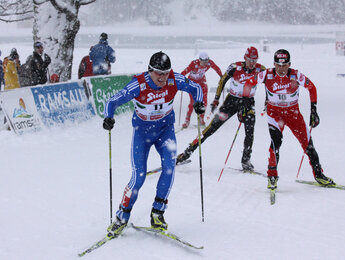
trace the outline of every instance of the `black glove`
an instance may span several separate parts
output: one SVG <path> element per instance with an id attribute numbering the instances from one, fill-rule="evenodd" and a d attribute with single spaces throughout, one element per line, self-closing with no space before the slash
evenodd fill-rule
<path id="1" fill-rule="evenodd" d="M 111 130 L 113 127 L 115 123 L 115 122 L 114 118 L 104 118 L 103 124 L 103 128 L 106 130 Z"/>
<path id="2" fill-rule="evenodd" d="M 316 107 L 316 103 L 313 103 L 312 101 L 311 105 L 311 109 L 310 120 L 309 125 L 313 128 L 317 127 L 319 125 L 320 121 L 320 119 L 318 115 L 316 109 L 317 111 Z"/>
<path id="3" fill-rule="evenodd" d="M 216 99 L 212 102 L 211 107 L 211 113 L 214 113 L 215 109 L 218 107 L 219 103 L 220 102 Z"/>
<path id="4" fill-rule="evenodd" d="M 44 57 L 44 62 L 47 67 L 51 62 L 51 59 L 45 52 Z"/>
<path id="5" fill-rule="evenodd" d="M 237 115 L 240 122 L 244 122 L 245 118 L 250 110 L 251 110 L 250 99 L 249 97 L 244 97 L 243 96 L 242 101 L 239 106 L 239 110 Z"/>
<path id="6" fill-rule="evenodd" d="M 205 108 L 203 102 L 195 102 L 193 106 L 195 111 L 198 115 L 203 114 L 205 112 Z"/>

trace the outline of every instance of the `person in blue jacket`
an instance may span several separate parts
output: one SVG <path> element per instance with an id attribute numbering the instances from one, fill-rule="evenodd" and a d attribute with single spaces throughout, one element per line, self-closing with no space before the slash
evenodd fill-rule
<path id="1" fill-rule="evenodd" d="M 105 33 L 101 33 L 99 43 L 91 48 L 89 55 L 93 65 L 93 74 L 96 75 L 104 75 L 111 74 L 111 64 L 109 63 L 114 63 L 116 59 L 115 55 L 115 51 L 108 45 L 108 35 Z"/>
<path id="2" fill-rule="evenodd" d="M 151 217 L 151 227 L 162 230 L 166 230 L 168 226 L 164 219 L 163 215 L 167 207 L 169 193 L 173 184 L 176 160 L 176 139 L 174 126 L 175 118 L 173 107 L 174 98 L 178 90 L 185 91 L 192 95 L 195 102 L 194 109 L 197 114 L 203 114 L 205 110 L 203 103 L 203 97 L 202 88 L 196 83 L 190 80 L 181 74 L 174 72 L 171 68 L 170 58 L 164 52 L 158 52 L 152 55 L 148 67 L 148 71 L 135 75 L 131 81 L 121 90 L 108 100 L 106 104 L 103 124 L 103 128 L 110 131 L 113 127 L 115 121 L 113 117 L 115 109 L 123 104 L 133 100 L 135 108 L 132 119 L 133 135 L 131 149 L 132 176 L 124 191 L 123 197 L 120 204 L 119 209 L 116 213 L 116 219 L 108 228 L 107 238 L 111 239 L 121 234 L 123 230 L 126 226 L 130 217 L 130 213 L 137 198 L 138 193 L 146 178 L 147 166 L 147 160 L 151 146 L 154 145 L 161 158 L 162 171 L 158 181 L 155 198 L 152 206 Z"/>

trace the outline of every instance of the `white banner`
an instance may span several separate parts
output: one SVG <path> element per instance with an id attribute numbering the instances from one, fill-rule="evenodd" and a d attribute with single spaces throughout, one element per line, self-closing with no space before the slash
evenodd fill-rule
<path id="1" fill-rule="evenodd" d="M 24 88 L 22 89 L 18 89 L 6 91 L 0 93 L 0 103 L 12 130 L 19 134 L 26 132 L 32 132 L 41 130 L 43 126 L 37 111 L 33 96 L 31 92 L 30 88 Z"/>

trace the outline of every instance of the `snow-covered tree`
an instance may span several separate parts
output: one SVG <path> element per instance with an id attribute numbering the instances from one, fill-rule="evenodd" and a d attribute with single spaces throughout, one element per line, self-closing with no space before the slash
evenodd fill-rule
<path id="1" fill-rule="evenodd" d="M 42 41 L 45 47 L 45 51 L 51 56 L 52 62 L 49 68 L 51 73 L 57 73 L 60 77 L 61 82 L 71 79 L 74 47 L 75 39 L 80 27 L 80 22 L 78 18 L 79 10 L 81 6 L 91 4 L 97 0 L 34 0 L 34 26 L 33 31 L 34 37 L 34 41 Z"/>

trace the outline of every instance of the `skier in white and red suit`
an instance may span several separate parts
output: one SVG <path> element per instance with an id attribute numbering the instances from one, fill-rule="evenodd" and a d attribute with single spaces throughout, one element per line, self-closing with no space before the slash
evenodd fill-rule
<path id="1" fill-rule="evenodd" d="M 170 58 L 164 52 L 158 52 L 152 55 L 148 67 L 148 71 L 135 75 L 133 78 L 126 86 L 107 101 L 104 115 L 103 128 L 110 131 L 113 128 L 115 121 L 113 117 L 116 109 L 123 104 L 133 100 L 135 108 L 132 119 L 133 133 L 131 148 L 131 155 L 132 175 L 130 180 L 125 189 L 119 209 L 116 213 L 116 219 L 108 228 L 108 238 L 110 239 L 119 235 L 127 224 L 130 217 L 130 213 L 137 199 L 139 191 L 145 181 L 147 169 L 147 161 L 150 149 L 154 145 L 161 158 L 162 171 L 158 180 L 155 199 L 152 205 L 151 218 L 151 223 L 152 227 L 160 229 L 167 229 L 167 224 L 164 219 L 163 215 L 167 207 L 168 197 L 173 184 L 176 160 L 176 150 L 177 146 L 174 126 L 175 118 L 173 107 L 174 98 L 178 90 L 185 91 L 192 95 L 195 101 L 194 106 L 196 114 L 202 114 L 205 110 L 202 100 L 203 100 L 202 90 L 200 86 L 179 73 L 174 72 L 171 68 Z"/>
<path id="2" fill-rule="evenodd" d="M 276 189 L 278 177 L 277 167 L 279 159 L 279 149 L 282 143 L 284 126 L 289 127 L 294 135 L 298 140 L 309 158 L 310 164 L 313 170 L 314 177 L 317 182 L 322 185 L 329 186 L 335 185 L 332 179 L 324 175 L 320 164 L 318 155 L 314 147 L 310 133 L 302 115 L 300 112 L 298 103 L 299 97 L 299 91 L 301 86 L 307 89 L 309 92 L 311 103 L 311 112 L 309 125 L 313 128 L 319 125 L 320 120 L 316 110 L 317 98 L 317 93 L 316 88 L 312 81 L 303 74 L 297 70 L 290 68 L 290 55 L 288 51 L 280 48 L 274 55 L 274 67 L 261 72 L 254 77 L 245 82 L 243 94 L 243 105 L 241 109 L 244 114 L 250 109 L 248 97 L 253 86 L 263 83 L 266 90 L 268 126 L 271 139 L 271 144 L 269 149 L 268 172 L 267 170 L 268 180 L 268 189 Z"/>
<path id="3" fill-rule="evenodd" d="M 219 76 L 222 77 L 222 73 L 220 68 L 215 64 L 213 60 L 211 60 L 206 52 L 201 52 L 199 55 L 199 59 L 194 60 L 180 73 L 183 75 L 189 74 L 188 78 L 197 83 L 202 87 L 203 93 L 203 98 L 204 106 L 207 107 L 207 100 L 208 88 L 206 79 L 205 74 L 210 68 L 214 69 Z M 187 128 L 189 126 L 190 122 L 191 115 L 193 111 L 193 105 L 194 101 L 192 96 L 190 94 L 190 102 L 188 106 L 188 110 L 183 128 Z M 205 125 L 204 114 L 201 114 L 201 125 Z"/>
<path id="4" fill-rule="evenodd" d="M 254 97 L 256 88 L 253 88 L 250 94 L 250 101 L 251 109 L 244 118 L 239 112 L 242 102 L 242 98 L 243 88 L 246 80 L 252 77 L 261 71 L 266 70 L 265 66 L 257 63 L 259 57 L 257 49 L 252 46 L 246 49 L 244 56 L 244 61 L 240 61 L 230 64 L 224 74 L 219 81 L 218 86 L 214 100 L 211 105 L 211 112 L 213 113 L 219 104 L 219 100 L 226 83 L 230 80 L 230 90 L 219 110 L 210 123 L 202 132 L 201 144 L 202 143 L 215 132 L 228 120 L 233 116 L 237 114 L 239 120 L 244 124 L 245 130 L 245 134 L 243 150 L 241 162 L 243 170 L 253 170 L 255 166 L 250 162 L 254 137 L 255 115 L 255 102 Z M 184 152 L 178 155 L 177 160 L 178 163 L 188 159 L 198 146 L 198 136 L 185 150 Z"/>

